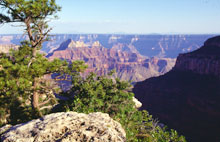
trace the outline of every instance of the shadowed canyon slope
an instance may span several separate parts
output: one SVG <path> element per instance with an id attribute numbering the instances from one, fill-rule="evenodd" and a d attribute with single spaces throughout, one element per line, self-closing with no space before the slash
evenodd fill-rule
<path id="1" fill-rule="evenodd" d="M 141 109 L 146 109 L 155 117 L 156 117 L 171 128 L 176 129 L 188 138 L 189 141 L 196 142 L 220 142 L 220 134 L 219 136 L 220 129 L 220 81 L 219 77 L 220 71 L 220 37 L 215 37 L 206 41 L 204 45 L 199 49 L 190 53 L 184 54 L 180 54 L 178 58 L 175 66 L 173 70 L 164 75 L 159 77 L 151 78 L 142 82 L 136 84 L 133 90 L 137 99 L 141 101 L 143 105 Z"/>
<path id="2" fill-rule="evenodd" d="M 105 48 L 97 41 L 91 44 L 87 44 L 81 41 L 74 41 L 69 39 L 61 44 L 59 48 L 55 50 L 47 56 L 51 61 L 55 58 L 65 59 L 68 61 L 80 60 L 84 60 L 88 65 L 87 73 L 92 71 L 96 72 L 101 75 L 107 74 L 111 70 L 116 69 L 116 76 L 124 80 L 141 81 L 145 79 L 153 76 L 157 76 L 165 73 L 173 67 L 175 63 L 175 59 L 165 58 L 148 58 L 144 57 L 137 53 L 133 53 L 128 51 L 122 51 L 117 49 L 111 48 L 112 49 Z"/>

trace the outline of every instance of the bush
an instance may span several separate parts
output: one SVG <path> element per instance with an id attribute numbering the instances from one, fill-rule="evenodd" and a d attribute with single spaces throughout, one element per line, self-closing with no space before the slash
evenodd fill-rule
<path id="1" fill-rule="evenodd" d="M 100 112 L 107 113 L 115 120 L 121 123 L 126 132 L 127 141 L 138 142 L 138 141 L 143 142 L 143 141 L 150 142 L 185 142 L 185 138 L 183 136 L 179 137 L 176 131 L 172 130 L 170 132 L 165 129 L 158 126 L 154 121 L 147 111 L 140 111 L 135 108 L 133 100 L 134 94 L 130 90 L 131 86 L 130 83 L 116 79 L 111 79 L 110 76 L 111 74 L 107 76 L 101 76 L 97 77 L 93 72 L 85 78 L 78 76 L 72 76 L 72 87 L 69 91 L 61 93 L 65 99 L 59 101 L 59 105 L 55 111 L 74 111 L 82 113 Z"/>

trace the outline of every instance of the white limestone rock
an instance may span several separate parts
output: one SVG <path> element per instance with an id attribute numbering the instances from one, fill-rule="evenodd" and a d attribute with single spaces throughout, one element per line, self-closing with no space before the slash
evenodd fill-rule
<path id="1" fill-rule="evenodd" d="M 8 130 L 13 126 L 11 125 L 6 125 L 0 128 L 0 135 L 7 131 Z"/>
<path id="2" fill-rule="evenodd" d="M 139 100 L 134 97 L 133 98 L 133 102 L 135 103 L 135 108 L 137 108 L 137 109 L 141 107 L 142 105 L 143 104 L 139 101 L 137 101 Z"/>
<path id="3" fill-rule="evenodd" d="M 106 114 L 100 112 L 87 114 L 72 112 L 63 112 L 59 113 L 56 113 L 48 115 L 40 119 L 33 120 L 27 123 L 17 125 L 10 128 L 9 131 L 2 135 L 1 140 L 3 142 L 122 142 L 126 141 L 126 134 L 121 125 L 121 124 L 115 121 Z"/>

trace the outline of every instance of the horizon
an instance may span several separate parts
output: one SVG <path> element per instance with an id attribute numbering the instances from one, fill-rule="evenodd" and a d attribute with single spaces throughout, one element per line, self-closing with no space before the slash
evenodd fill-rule
<path id="1" fill-rule="evenodd" d="M 49 36 L 58 35 L 133 35 L 142 36 L 143 34 L 143 36 L 147 35 L 145 36 L 149 35 L 158 36 L 156 35 L 161 36 L 159 35 L 164 36 L 175 36 L 184 35 L 184 36 L 188 35 L 193 36 L 193 35 L 197 36 L 202 35 L 207 35 L 220 36 L 220 33 L 201 33 L 197 34 L 191 33 L 193 34 L 189 33 L 183 33 L 185 34 L 179 33 L 174 33 L 174 34 L 172 33 L 168 34 L 170 33 L 165 34 L 167 33 L 162 34 L 164 33 L 160 34 L 161 33 L 152 33 L 140 34 L 136 33 L 138 34 L 134 33 L 52 33 L 48 35 L 51 35 Z M 5 34 L 0 33 L 1 36 L 5 36 L 9 35 L 7 36 L 14 35 L 25 35 L 21 33 L 9 33 Z"/>
<path id="2" fill-rule="evenodd" d="M 101 1 L 97 0 L 65 1 L 57 0 L 57 2 L 62 8 L 61 12 L 57 13 L 59 19 L 51 21 L 49 24 L 53 29 L 51 33 L 54 34 L 104 34 L 135 35 L 150 35 L 154 34 L 165 35 L 189 35 L 220 34 L 220 28 L 218 28 L 220 24 L 220 0 L 195 0 L 197 1 L 187 0 L 182 1 L 176 0 L 150 0 L 146 1 L 138 0 L 127 0 L 125 1 L 121 0 Z M 6 24 L 0 26 L 0 34 L 23 34 L 23 29 L 16 24 Z"/>

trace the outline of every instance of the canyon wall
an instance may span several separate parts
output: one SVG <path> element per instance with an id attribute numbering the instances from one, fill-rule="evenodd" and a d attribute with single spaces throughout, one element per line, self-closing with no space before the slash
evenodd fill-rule
<path id="1" fill-rule="evenodd" d="M 76 41 L 69 39 L 61 44 L 59 48 L 55 50 L 47 56 L 51 61 L 56 58 L 68 60 L 69 62 L 77 60 L 83 60 L 88 66 L 87 72 L 95 72 L 101 75 L 105 75 L 110 71 L 116 69 L 116 76 L 123 80 L 131 81 L 135 82 L 144 80 L 153 76 L 158 76 L 165 73 L 170 70 L 171 70 L 175 63 L 175 59 L 167 58 L 148 58 L 143 56 L 138 53 L 131 52 L 127 51 L 123 51 L 112 48 L 111 49 L 105 48 L 97 41 L 91 44 L 87 44 L 81 41 Z"/>
<path id="2" fill-rule="evenodd" d="M 220 42 L 217 41 L 220 37 L 215 37 L 206 41 L 203 46 L 199 49 L 193 52 L 184 54 L 180 54 L 177 59 L 176 66 L 175 64 L 174 70 L 186 71 L 190 71 L 203 75 L 212 75 L 217 77 L 220 78 Z"/>

